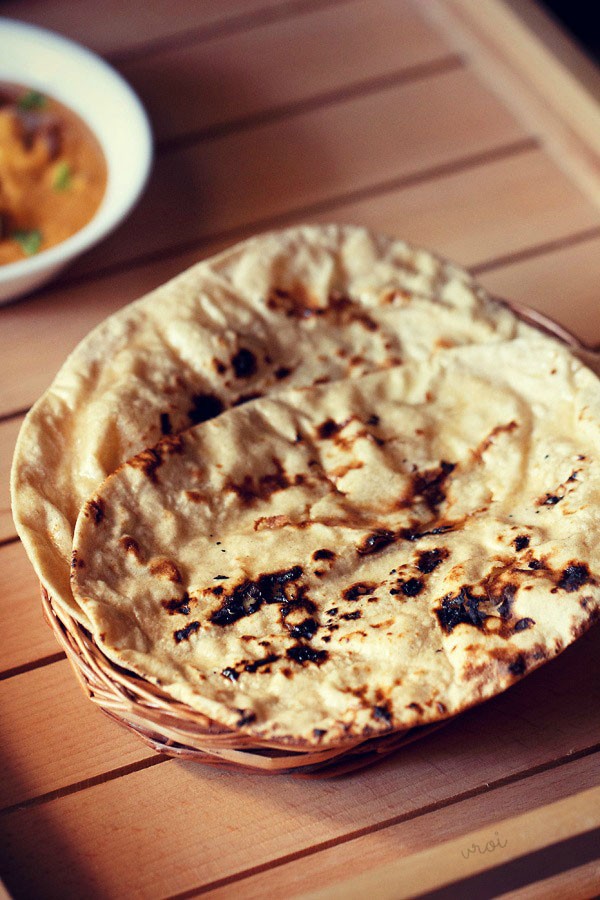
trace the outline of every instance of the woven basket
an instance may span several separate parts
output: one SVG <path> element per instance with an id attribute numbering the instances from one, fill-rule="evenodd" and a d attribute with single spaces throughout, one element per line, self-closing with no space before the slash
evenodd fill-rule
<path id="1" fill-rule="evenodd" d="M 393 752 L 426 736 L 444 725 L 444 721 L 407 730 L 399 731 L 321 751 L 292 751 L 288 748 L 226 728 L 171 697 L 153 684 L 112 662 L 99 648 L 88 631 L 53 600 L 42 586 L 42 602 L 45 617 L 66 654 L 86 694 L 112 719 L 135 733 L 149 746 L 158 752 L 177 758 L 237 769 L 244 769 L 266 774 L 291 772 L 306 777 L 342 775 L 375 763 Z M 582 348 L 581 342 L 566 330 L 541 314 L 517 304 L 505 303 L 523 320 L 575 348 Z"/>
<path id="2" fill-rule="evenodd" d="M 104 654 L 84 627 L 54 603 L 42 586 L 42 604 L 45 618 L 67 656 L 86 694 L 109 717 L 136 734 L 152 749 L 176 758 L 239 769 L 248 769 L 264 774 L 292 772 L 306 776 L 341 775 L 369 765 L 438 729 L 442 722 L 345 744 L 341 747 L 320 751 L 293 751 L 223 727 L 163 692 L 160 688 L 114 663 Z"/>

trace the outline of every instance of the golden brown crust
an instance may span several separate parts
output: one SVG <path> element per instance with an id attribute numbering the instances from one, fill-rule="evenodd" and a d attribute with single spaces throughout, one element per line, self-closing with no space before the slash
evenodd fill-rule
<path id="1" fill-rule="evenodd" d="M 424 359 L 441 346 L 497 341 L 528 331 L 510 311 L 488 297 L 466 272 L 424 251 L 359 228 L 336 226 L 302 226 L 254 238 L 202 263 L 101 323 L 72 353 L 50 388 L 27 417 L 19 438 L 12 474 L 13 511 L 17 528 L 40 580 L 69 612 L 86 625 L 86 613 L 72 598 L 68 577 L 73 528 L 81 506 L 100 483 L 126 459 L 144 450 L 137 463 L 150 474 L 159 475 L 164 453 L 176 450 L 176 436 L 182 429 L 219 415 L 224 409 L 288 388 L 354 377 L 410 359 Z M 149 450 L 163 437 L 162 450 Z"/>
<path id="2" fill-rule="evenodd" d="M 73 571 L 73 589 L 109 657 L 162 685 L 169 694 L 233 730 L 283 747 L 330 748 L 443 720 L 503 690 L 558 653 L 597 616 L 600 605 L 600 551 L 593 536 L 600 493 L 600 389 L 596 377 L 559 346 L 542 339 L 518 339 L 495 346 L 444 350 L 425 366 L 415 363 L 357 379 L 256 401 L 180 434 L 178 453 L 166 456 L 157 472 L 140 465 L 148 451 L 121 466 L 93 498 L 105 510 L 100 524 L 83 514 L 76 528 L 75 549 L 84 566 Z M 134 563 L 121 546 L 124 533 L 135 537 L 145 559 L 171 562 L 182 579 L 167 586 L 160 566 Z M 566 420 L 579 422 L 576 429 L 563 429 Z"/>

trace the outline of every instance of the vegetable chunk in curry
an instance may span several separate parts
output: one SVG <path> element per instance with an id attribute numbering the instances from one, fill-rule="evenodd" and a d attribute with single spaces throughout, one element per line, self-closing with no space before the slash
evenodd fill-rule
<path id="1" fill-rule="evenodd" d="M 24 259 L 63 241 L 86 225 L 98 209 L 106 188 L 107 174 L 105 161 L 99 143 L 84 122 L 73 112 L 57 101 L 36 91 L 0 82 L 0 265 Z"/>

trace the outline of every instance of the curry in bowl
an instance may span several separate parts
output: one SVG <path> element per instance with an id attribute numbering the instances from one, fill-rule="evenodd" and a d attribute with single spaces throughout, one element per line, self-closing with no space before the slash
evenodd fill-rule
<path id="1" fill-rule="evenodd" d="M 12 84 L 0 83 L 0 265 L 18 261 L 60 243 L 84 227 L 96 213 L 106 189 L 107 167 L 99 142 L 79 116 L 58 101 L 40 92 Z"/>

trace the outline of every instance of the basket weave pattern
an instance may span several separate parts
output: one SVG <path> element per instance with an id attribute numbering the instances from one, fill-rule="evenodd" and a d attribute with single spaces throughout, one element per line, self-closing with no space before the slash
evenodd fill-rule
<path id="1" fill-rule="evenodd" d="M 341 775 L 372 764 L 439 728 L 443 723 L 395 732 L 321 751 L 294 751 L 224 727 L 166 694 L 158 687 L 112 662 L 99 648 L 87 630 L 53 602 L 46 590 L 42 587 L 42 605 L 45 618 L 70 662 L 85 693 L 104 713 L 124 727 L 132 731 L 154 750 L 172 757 L 267 774 L 290 772 L 306 775 Z"/>

